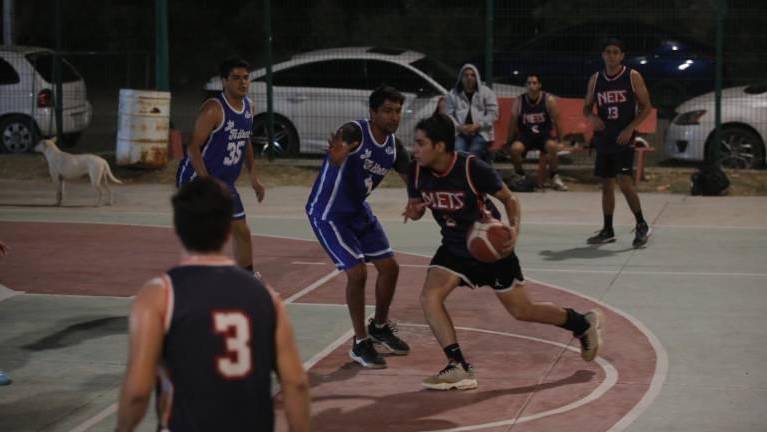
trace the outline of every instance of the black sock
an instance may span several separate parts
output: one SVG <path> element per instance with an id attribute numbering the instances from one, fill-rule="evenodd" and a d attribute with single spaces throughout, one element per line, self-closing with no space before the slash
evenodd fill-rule
<path id="1" fill-rule="evenodd" d="M 252 273 L 253 273 L 254 268 L 253 265 L 250 265 L 242 267 L 247 270 Z"/>
<path id="2" fill-rule="evenodd" d="M 574 335 L 578 336 L 584 333 L 590 326 L 589 322 L 585 318 L 583 314 L 581 314 L 570 308 L 565 308 L 567 315 L 566 322 L 559 327 L 572 331 Z"/>
<path id="3" fill-rule="evenodd" d="M 454 363 L 459 363 L 464 366 L 465 369 L 468 369 L 469 365 L 465 360 L 458 344 L 457 343 L 448 346 L 443 349 L 449 361 L 456 362 Z"/>
<path id="4" fill-rule="evenodd" d="M 637 223 L 638 224 L 646 224 L 646 222 L 643 216 L 641 209 L 634 213 Z"/>
<path id="5" fill-rule="evenodd" d="M 604 214 L 604 228 L 613 231 L 613 215 Z"/>

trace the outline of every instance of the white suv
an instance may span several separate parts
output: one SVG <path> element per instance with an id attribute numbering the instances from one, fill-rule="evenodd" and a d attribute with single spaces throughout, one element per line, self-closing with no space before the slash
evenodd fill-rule
<path id="1" fill-rule="evenodd" d="M 368 98 L 372 90 L 384 83 L 399 89 L 406 97 L 402 118 L 397 135 L 408 148 L 413 144 L 414 128 L 417 121 L 432 114 L 441 98 L 456 84 L 458 71 L 418 52 L 400 49 L 365 47 L 345 47 L 301 53 L 273 66 L 274 139 L 285 154 L 325 153 L 329 133 L 346 121 L 369 117 Z M 250 96 L 253 100 L 256 114 L 254 125 L 254 137 L 259 148 L 267 143 L 265 130 L 266 114 L 266 97 L 265 68 L 251 72 Z M 494 85 L 493 89 L 497 96 L 516 96 L 526 91 L 523 87 L 507 85 Z M 205 86 L 206 91 L 220 91 L 222 87 L 219 77 L 212 77 Z"/>
<path id="2" fill-rule="evenodd" d="M 15 46 L 0 46 L 0 152 L 23 153 L 31 150 L 41 136 L 50 136 L 56 134 L 56 123 L 54 103 L 55 87 L 53 79 L 54 52 L 46 48 Z M 91 122 L 92 108 L 87 99 L 86 87 L 83 79 L 71 64 L 63 60 L 62 72 L 63 120 L 64 145 L 72 145 L 77 139 L 81 131 L 87 128 Z"/>

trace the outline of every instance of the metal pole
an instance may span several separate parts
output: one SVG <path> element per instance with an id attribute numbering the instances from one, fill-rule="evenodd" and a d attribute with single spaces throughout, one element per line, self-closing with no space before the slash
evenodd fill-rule
<path id="1" fill-rule="evenodd" d="M 493 79 L 493 28 L 494 6 L 494 0 L 486 0 L 485 27 L 485 47 L 484 54 L 485 52 L 484 64 L 484 81 L 488 86 L 492 87 Z"/>
<path id="2" fill-rule="evenodd" d="M 14 27 L 13 29 L 14 21 L 14 0 L 3 0 L 3 44 L 7 46 L 14 45 Z"/>
<path id="3" fill-rule="evenodd" d="M 264 22 L 266 46 L 266 78 L 267 100 L 267 115 L 266 130 L 268 146 L 267 149 L 267 156 L 269 160 L 273 159 L 275 154 L 278 149 L 274 148 L 274 123 L 273 100 L 272 71 L 272 65 L 273 61 L 272 54 L 272 39 L 271 16 L 271 0 L 265 0 L 264 7 Z M 289 149 L 283 149 L 284 152 Z"/>
<path id="4" fill-rule="evenodd" d="M 724 60 L 723 56 L 724 32 L 724 25 L 727 12 L 727 0 L 719 0 L 717 6 L 716 41 L 715 96 L 715 126 L 714 143 L 709 150 L 710 156 L 709 160 L 707 164 L 717 168 L 721 168 L 721 144 L 722 140 L 721 115 L 721 100 L 723 73 L 723 66 Z"/>
<path id="5" fill-rule="evenodd" d="M 155 0 L 156 9 L 155 13 L 156 21 L 156 25 L 155 30 L 156 36 L 155 40 L 156 44 L 155 49 L 155 85 L 158 91 L 169 91 L 169 64 L 168 33 L 168 9 L 167 0 Z"/>
<path id="6" fill-rule="evenodd" d="M 62 77 L 62 60 L 61 56 L 62 46 L 62 0 L 57 0 L 55 5 L 56 17 L 55 29 L 56 51 L 54 55 L 53 74 L 55 86 L 55 98 L 54 96 L 56 127 L 56 136 L 59 143 L 63 142 L 63 100 Z"/>

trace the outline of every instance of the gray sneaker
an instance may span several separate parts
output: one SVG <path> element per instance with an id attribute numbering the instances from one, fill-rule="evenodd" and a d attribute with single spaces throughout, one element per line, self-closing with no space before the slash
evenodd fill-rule
<path id="1" fill-rule="evenodd" d="M 551 181 L 551 185 L 554 190 L 561 191 L 567 191 L 568 187 L 564 184 L 562 180 L 558 174 L 556 174 L 552 177 Z"/>
<path id="2" fill-rule="evenodd" d="M 597 308 L 585 314 L 584 318 L 589 322 L 590 326 L 585 332 L 580 335 L 576 336 L 579 340 L 581 345 L 581 356 L 584 361 L 592 361 L 598 354 L 598 352 L 602 343 L 601 334 L 601 327 L 604 321 L 602 313 Z"/>
<path id="3" fill-rule="evenodd" d="M 427 378 L 422 381 L 422 385 L 426 388 L 434 390 L 448 390 L 453 389 L 464 390 L 477 388 L 478 383 L 475 377 L 473 368 L 469 365 L 467 370 L 461 364 L 450 362 L 446 367 L 436 374 Z"/>

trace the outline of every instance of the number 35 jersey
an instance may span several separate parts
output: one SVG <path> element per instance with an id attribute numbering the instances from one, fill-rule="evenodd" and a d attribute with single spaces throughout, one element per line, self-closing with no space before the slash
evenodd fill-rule
<path id="1" fill-rule="evenodd" d="M 275 368 L 275 337 L 278 301 L 266 287 L 249 272 L 238 267 L 229 259 L 197 256 L 189 259 L 169 271 L 163 278 L 167 287 L 165 322 L 166 331 L 159 370 L 157 406 L 161 430 L 272 430 L 274 419 L 271 391 L 271 374 Z"/>
<path id="2" fill-rule="evenodd" d="M 253 126 L 252 103 L 247 97 L 243 100 L 243 107 L 240 111 L 233 109 L 222 92 L 211 99 L 216 101 L 221 105 L 224 114 L 223 121 L 216 129 L 212 131 L 202 149 L 202 157 L 208 173 L 232 186 L 240 174 L 247 147 L 250 143 L 250 138 Z M 195 178 L 196 173 L 187 152 L 179 167 L 177 178 L 177 187 Z"/>

